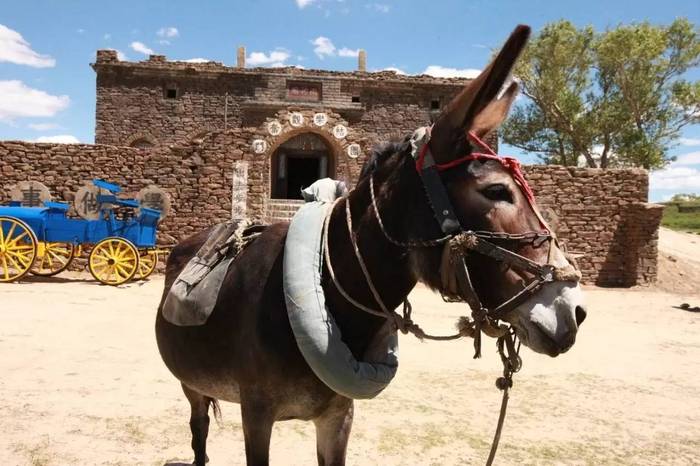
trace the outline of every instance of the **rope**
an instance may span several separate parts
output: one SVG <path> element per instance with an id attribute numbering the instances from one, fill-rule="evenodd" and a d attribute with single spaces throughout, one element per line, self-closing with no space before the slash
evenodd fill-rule
<path id="1" fill-rule="evenodd" d="M 517 337 L 512 329 L 505 335 L 498 338 L 497 343 L 498 351 L 503 364 L 503 377 L 499 377 L 496 381 L 496 385 L 498 389 L 503 391 L 501 405 L 496 429 L 487 461 L 485 466 L 490 466 L 493 464 L 499 443 L 505 419 L 509 396 L 509 390 L 513 385 L 512 376 L 522 368 L 522 361 L 519 355 L 520 345 L 520 341 L 515 347 L 515 341 Z"/>
<path id="2" fill-rule="evenodd" d="M 372 205 L 375 217 L 384 236 L 394 245 L 404 248 L 412 248 L 433 247 L 444 243 L 450 240 L 453 236 L 449 235 L 431 240 L 411 241 L 401 242 L 391 236 L 386 229 L 383 222 L 377 205 L 374 186 L 374 179 L 373 175 L 370 175 L 370 192 Z"/>
<path id="3" fill-rule="evenodd" d="M 323 233 L 323 246 L 325 261 L 331 278 L 339 293 L 349 302 L 354 306 L 364 311 L 374 315 L 387 318 L 383 312 L 377 311 L 362 304 L 351 297 L 340 284 L 335 273 L 330 256 L 330 252 L 328 238 L 330 219 L 332 213 L 335 207 L 343 198 L 338 198 L 328 211 L 324 220 Z"/>
<path id="4" fill-rule="evenodd" d="M 412 307 L 408 299 L 404 300 L 403 316 L 388 309 L 375 287 L 358 247 L 352 225 L 352 221 L 348 198 L 344 197 L 336 200 L 328 211 L 324 220 L 323 233 L 323 246 L 325 262 L 332 281 L 339 293 L 352 305 L 364 311 L 377 316 L 392 320 L 398 330 L 405 334 L 411 333 L 419 339 L 442 341 L 454 340 L 463 337 L 474 337 L 474 330 L 460 320 L 457 325 L 458 333 L 445 336 L 428 334 L 417 324 L 411 320 Z M 331 261 L 328 237 L 329 233 L 330 218 L 335 207 L 341 200 L 346 200 L 346 217 L 351 243 L 366 280 L 375 299 L 380 306 L 381 311 L 368 307 L 351 297 L 339 282 Z"/>
<path id="5" fill-rule="evenodd" d="M 490 466 L 493 464 L 499 443 L 503 425 L 504 423 L 507 408 L 509 397 L 509 387 L 506 386 L 503 390 L 501 406 L 496 430 L 489 455 L 485 466 Z"/>

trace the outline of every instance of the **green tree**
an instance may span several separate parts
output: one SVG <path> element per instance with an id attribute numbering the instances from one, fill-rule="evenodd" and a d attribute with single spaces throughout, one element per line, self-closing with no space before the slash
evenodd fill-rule
<path id="1" fill-rule="evenodd" d="M 691 82 L 682 78 L 687 70 L 700 64 L 700 32 L 687 19 L 678 19 L 668 26 L 657 26 L 646 23 L 625 25 L 597 34 L 591 27 L 577 28 L 566 20 L 547 25 L 528 45 L 514 72 L 526 97 L 523 103 L 517 105 L 502 129 L 503 142 L 536 154 L 546 163 L 576 165 L 582 155 L 588 167 L 639 166 L 649 169 L 662 167 L 670 161 L 666 151 L 676 143 L 683 126 L 700 122 L 700 81 Z"/>
<path id="2" fill-rule="evenodd" d="M 700 195 L 691 193 L 686 194 L 682 193 L 680 193 L 672 196 L 671 201 L 674 202 L 681 202 L 696 201 L 700 200 Z"/>

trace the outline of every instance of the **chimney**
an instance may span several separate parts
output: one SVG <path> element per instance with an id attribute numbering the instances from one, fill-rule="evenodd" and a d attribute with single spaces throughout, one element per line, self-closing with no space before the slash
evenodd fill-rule
<path id="1" fill-rule="evenodd" d="M 245 63 L 246 51 L 244 46 L 239 46 L 237 50 L 237 68 L 245 68 Z"/>
<path id="2" fill-rule="evenodd" d="M 101 49 L 96 51 L 96 63 L 114 63 L 119 61 L 118 54 L 116 50 L 105 49 Z"/>
<path id="3" fill-rule="evenodd" d="M 358 71 L 362 72 L 366 72 L 366 52 L 363 48 L 359 50 L 358 59 Z"/>

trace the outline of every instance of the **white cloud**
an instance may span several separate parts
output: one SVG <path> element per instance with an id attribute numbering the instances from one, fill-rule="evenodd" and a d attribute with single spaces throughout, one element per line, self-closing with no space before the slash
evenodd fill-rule
<path id="1" fill-rule="evenodd" d="M 390 10 L 390 6 L 386 4 L 376 3 L 371 3 L 366 5 L 367 8 L 382 13 L 388 13 Z"/>
<path id="2" fill-rule="evenodd" d="M 210 62 L 211 60 L 204 58 L 192 58 L 188 59 L 182 60 L 183 62 L 194 63 L 203 63 Z"/>
<path id="3" fill-rule="evenodd" d="M 29 117 L 51 117 L 68 106 L 70 102 L 68 95 L 54 96 L 40 90 L 34 89 L 27 86 L 22 82 L 18 80 L 10 80 L 6 81 L 0 81 L 0 121 L 10 122 L 16 118 Z"/>
<path id="4" fill-rule="evenodd" d="M 171 43 L 171 42 L 167 40 L 161 39 L 162 40 L 158 40 L 158 43 L 162 45 L 170 45 Z"/>
<path id="5" fill-rule="evenodd" d="M 451 78 L 451 77 L 468 78 L 472 79 L 477 77 L 480 74 L 481 70 L 475 69 L 461 69 L 439 66 L 441 65 L 429 65 L 423 72 L 423 74 L 429 75 L 434 77 Z"/>
<path id="6" fill-rule="evenodd" d="M 700 139 L 694 138 L 680 138 L 679 141 L 680 145 L 693 147 L 694 146 L 700 146 Z"/>
<path id="7" fill-rule="evenodd" d="M 399 75 L 407 75 L 407 73 L 401 69 L 396 67 L 387 67 L 380 70 L 378 71 L 390 71 L 394 72 Z"/>
<path id="8" fill-rule="evenodd" d="M 156 34 L 160 37 L 163 38 L 174 38 L 179 36 L 179 32 L 177 28 L 175 27 L 169 26 L 171 27 L 163 27 L 158 30 Z"/>
<path id="9" fill-rule="evenodd" d="M 134 51 L 147 55 L 155 54 L 154 53 L 154 51 L 141 42 L 137 41 L 135 41 L 130 44 L 130 46 Z"/>
<path id="10" fill-rule="evenodd" d="M 75 31 L 79 34 L 83 34 L 85 33 L 85 29 L 81 28 L 80 28 Z"/>
<path id="11" fill-rule="evenodd" d="M 284 62 L 288 60 L 290 56 L 289 52 L 283 49 L 276 49 L 267 54 L 263 52 L 252 52 L 246 59 L 246 64 L 253 66 L 260 66 L 281 67 L 286 66 Z"/>
<path id="12" fill-rule="evenodd" d="M 111 40 L 112 37 L 110 33 L 106 33 L 103 35 L 103 39 L 106 40 Z"/>
<path id="13" fill-rule="evenodd" d="M 310 42 L 315 45 L 314 52 L 321 60 L 326 56 L 333 56 L 336 52 L 336 48 L 332 42 L 328 37 L 320 36 Z"/>
<path id="14" fill-rule="evenodd" d="M 26 65 L 38 68 L 51 67 L 55 66 L 56 60 L 49 56 L 40 54 L 31 49 L 30 44 L 22 37 L 20 33 L 0 24 L 0 62 L 7 62 L 22 65 Z"/>
<path id="15" fill-rule="evenodd" d="M 697 164 L 700 165 L 700 151 L 697 151 L 685 154 L 684 154 L 677 157 L 676 161 L 671 164 L 673 165 L 693 165 Z"/>
<path id="16" fill-rule="evenodd" d="M 50 143 L 71 144 L 79 144 L 80 142 L 75 136 L 69 135 L 56 135 L 54 136 L 42 136 L 36 139 L 35 142 L 42 143 Z"/>
<path id="17" fill-rule="evenodd" d="M 54 123 L 53 123 L 32 123 L 28 125 L 28 127 L 36 131 L 44 131 L 61 128 L 58 124 Z"/>
<path id="18" fill-rule="evenodd" d="M 345 57 L 357 57 L 359 54 L 359 49 L 351 49 L 347 47 L 343 47 L 339 49 L 333 44 L 332 40 L 324 36 L 320 36 L 310 42 L 314 45 L 314 53 L 322 60 L 326 57 L 336 56 Z"/>
<path id="19" fill-rule="evenodd" d="M 696 168 L 686 167 L 678 167 L 672 164 L 667 168 L 652 172 L 650 176 L 650 190 L 668 189 L 680 192 L 691 190 L 700 190 L 700 170 Z"/>
<path id="20" fill-rule="evenodd" d="M 295 2 L 298 7 L 298 8 L 302 9 L 312 4 L 317 2 L 319 0 L 295 0 Z"/>
<path id="21" fill-rule="evenodd" d="M 338 50 L 338 55 L 341 57 L 357 57 L 359 54 L 359 49 L 351 49 L 344 47 Z"/>

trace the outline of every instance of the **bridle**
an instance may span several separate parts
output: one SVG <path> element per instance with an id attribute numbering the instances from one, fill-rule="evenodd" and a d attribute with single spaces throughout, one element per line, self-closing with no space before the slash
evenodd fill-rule
<path id="1" fill-rule="evenodd" d="M 396 326 L 404 333 L 412 332 L 421 338 L 448 339 L 470 336 L 474 337 L 475 358 L 481 357 L 481 333 L 496 337 L 504 336 L 511 329 L 499 323 L 504 316 L 530 298 L 547 283 L 558 281 L 579 282 L 581 275 L 572 259 L 565 267 L 558 267 L 551 263 L 553 250 L 557 245 L 557 239 L 536 207 L 534 195 L 523 174 L 519 163 L 515 158 L 498 156 L 486 143 L 470 132 L 469 139 L 487 152 L 475 152 L 443 164 L 436 163 L 429 146 L 431 127 L 422 127 L 415 131 L 410 140 L 412 156 L 434 216 L 444 235 L 439 238 L 403 241 L 398 240 L 388 232 L 377 204 L 373 173 L 369 178 L 371 203 L 379 228 L 389 242 L 401 248 L 408 249 L 443 247 L 441 274 L 443 299 L 449 302 L 466 302 L 472 310 L 472 321 L 466 325 L 460 325 L 460 334 L 443 337 L 430 337 L 410 320 L 410 304 L 405 300 L 403 317 L 388 309 L 375 286 L 357 244 L 348 197 L 339 198 L 336 203 L 345 201 L 346 219 L 350 241 L 367 283 L 381 310 L 370 308 L 354 300 L 342 287 L 336 278 L 330 258 L 327 238 L 331 209 L 326 219 L 324 240 L 325 260 L 333 281 L 340 293 L 353 305 L 367 312 L 394 320 Z M 509 172 L 521 190 L 539 221 L 542 230 L 517 233 L 466 230 L 462 228 L 439 173 L 475 160 L 493 160 L 502 164 Z M 469 253 L 478 253 L 514 269 L 530 273 L 533 277 L 522 289 L 502 303 L 492 308 L 485 307 L 473 285 L 466 258 Z M 541 264 L 496 244 L 495 241 L 504 241 L 517 246 L 530 245 L 536 248 L 549 241 L 548 262 Z"/>
<path id="2" fill-rule="evenodd" d="M 475 358 L 480 357 L 481 330 L 494 334 L 504 316 L 530 298 L 545 284 L 556 281 L 567 281 L 578 282 L 581 277 L 580 272 L 570 263 L 563 267 L 558 267 L 551 263 L 554 247 L 558 245 L 556 236 L 547 225 L 536 206 L 533 193 L 523 174 L 518 161 L 514 158 L 498 156 L 487 144 L 470 132 L 470 140 L 487 152 L 473 152 L 468 155 L 443 164 L 436 163 L 429 147 L 430 128 L 426 127 L 416 131 L 411 139 L 412 155 L 435 218 L 445 236 L 435 239 L 412 241 L 398 241 L 387 231 L 377 204 L 373 176 L 369 179 L 372 208 L 381 231 L 389 242 L 403 248 L 410 249 L 443 246 L 441 277 L 443 284 L 443 298 L 450 302 L 465 302 L 471 307 L 475 330 Z M 523 193 L 529 205 L 538 218 L 542 230 L 516 233 L 464 230 L 459 222 L 439 172 L 453 169 L 463 164 L 477 160 L 494 160 L 502 164 L 509 172 Z M 471 252 L 480 254 L 512 268 L 530 273 L 534 276 L 524 288 L 499 305 L 490 309 L 485 307 L 473 286 L 465 256 Z M 549 241 L 548 262 L 541 264 L 494 243 L 494 241 L 504 241 L 517 246 L 530 245 L 536 248 Z"/>

